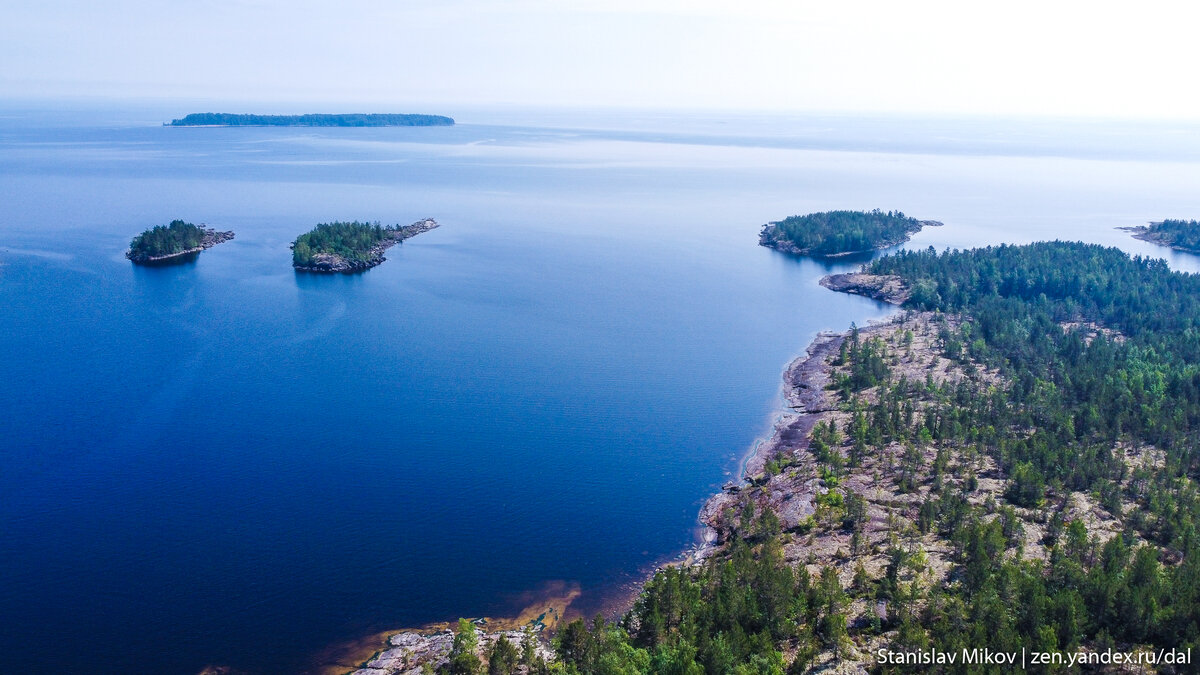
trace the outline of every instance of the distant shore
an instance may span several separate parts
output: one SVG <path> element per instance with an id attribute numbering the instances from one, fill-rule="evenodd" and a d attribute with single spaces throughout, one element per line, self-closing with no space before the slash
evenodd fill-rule
<path id="1" fill-rule="evenodd" d="M 376 113 L 276 115 L 218 113 L 193 113 L 165 124 L 163 126 L 212 127 L 385 127 L 450 126 L 455 124 L 454 119 L 443 115 L 411 114 L 380 114 Z"/>

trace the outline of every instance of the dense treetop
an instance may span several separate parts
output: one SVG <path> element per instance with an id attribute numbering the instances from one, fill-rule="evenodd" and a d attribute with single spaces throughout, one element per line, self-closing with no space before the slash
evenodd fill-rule
<path id="1" fill-rule="evenodd" d="M 378 223 L 354 222 L 336 222 L 319 224 L 307 233 L 300 235 L 293 244 L 293 264 L 300 267 L 310 266 L 315 256 L 322 254 L 336 255 L 352 263 L 366 263 L 370 261 L 374 248 L 392 238 L 400 229 L 400 225 L 384 226 Z"/>
<path id="2" fill-rule="evenodd" d="M 169 256 L 200 247 L 205 235 L 205 229 L 178 219 L 165 226 L 155 226 L 132 239 L 128 256 L 132 258 Z"/>
<path id="3" fill-rule="evenodd" d="M 1026 461 L 1040 477 L 1078 489 L 1094 489 L 1116 465 L 1110 449 L 1118 442 L 1153 445 L 1167 452 L 1163 476 L 1195 476 L 1200 467 L 1200 291 L 1200 276 L 1171 271 L 1163 260 L 1128 256 L 1117 249 L 1082 243 L 1051 242 L 938 253 L 932 250 L 900 253 L 871 262 L 868 272 L 900 275 L 913 288 L 908 304 L 916 308 L 958 313 L 970 319 L 959 331 L 945 335 L 947 354 L 997 369 L 1012 384 L 1006 399 L 1025 416 L 1013 425 L 1033 432 L 1017 434 L 1006 442 L 1006 467 Z M 1162 544 L 1185 549 L 1194 533 L 1196 512 L 1156 533 Z M 1091 326 L 1092 338 L 1067 326 Z"/>
<path id="4" fill-rule="evenodd" d="M 760 244 L 804 255 L 828 256 L 879 249 L 905 242 L 911 234 L 920 230 L 923 222 L 897 211 L 881 211 L 877 209 L 868 212 L 845 210 L 822 212 L 790 217 L 767 225 L 760 236 Z"/>
<path id="5" fill-rule="evenodd" d="M 1132 257 L 1115 248 L 1077 242 L 1054 241 L 1019 246 L 1005 245 L 961 251 L 905 251 L 873 261 L 865 270 L 874 274 L 894 274 L 903 277 L 913 290 L 908 303 L 915 308 L 990 315 L 986 310 L 999 303 L 1012 307 L 1024 306 L 1019 311 L 1059 320 L 1087 320 L 1099 322 L 1130 337 L 1150 341 L 1173 353 L 1186 354 L 1190 362 L 1200 362 L 1200 347 L 1191 344 L 1200 320 L 1200 275 L 1172 272 L 1164 259 Z"/>
<path id="6" fill-rule="evenodd" d="M 447 116 L 416 114 L 328 114 L 272 115 L 218 113 L 192 113 L 183 118 L 171 120 L 169 126 L 300 126 L 323 127 L 372 127 L 395 126 L 448 126 L 454 124 L 454 120 Z"/>

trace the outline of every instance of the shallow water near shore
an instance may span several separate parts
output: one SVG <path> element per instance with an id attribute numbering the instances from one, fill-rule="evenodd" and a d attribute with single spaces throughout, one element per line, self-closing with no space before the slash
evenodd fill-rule
<path id="1" fill-rule="evenodd" d="M 0 411 L 0 672 L 194 673 L 211 663 L 262 673 L 295 671 L 325 647 L 391 628 L 479 615 L 512 616 L 551 581 L 580 587 L 574 609 L 588 614 L 650 567 L 693 544 L 697 512 L 770 425 L 784 367 L 820 330 L 839 330 L 891 312 L 878 302 L 821 289 L 820 276 L 855 268 L 861 259 L 825 263 L 786 256 L 756 245 L 760 225 L 789 215 L 832 208 L 893 209 L 946 224 L 917 234 L 907 246 L 965 246 L 1055 238 L 1083 239 L 1168 259 L 1177 270 L 1200 271 L 1200 258 L 1164 249 L 1114 229 L 1169 217 L 1200 218 L 1200 143 L 1192 128 L 1033 124 L 808 117 L 615 114 L 609 117 L 485 110 L 457 113 L 457 127 L 366 129 L 179 129 L 158 125 L 187 111 L 146 108 L 54 111 L 9 103 L 0 117 Z M 355 219 L 404 224 L 433 216 L 442 226 L 391 248 L 384 264 L 360 275 L 300 276 L 291 270 L 287 243 L 320 221 Z M 132 235 L 176 217 L 237 234 L 184 266 L 136 267 L 122 257 Z"/>

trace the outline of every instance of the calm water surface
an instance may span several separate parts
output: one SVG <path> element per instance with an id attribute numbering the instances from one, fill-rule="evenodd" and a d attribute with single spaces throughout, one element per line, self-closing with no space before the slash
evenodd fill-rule
<path id="1" fill-rule="evenodd" d="M 176 129 L 158 124 L 187 110 L 48 110 L 9 103 L 0 117 L 0 672 L 193 673 L 211 663 L 266 673 L 298 668 L 323 646 L 378 630 L 470 615 L 511 613 L 551 581 L 579 585 L 583 612 L 599 607 L 606 593 L 694 542 L 697 509 L 768 426 L 778 402 L 780 371 L 816 332 L 884 316 L 887 307 L 817 287 L 821 275 L 850 268 L 790 258 L 755 245 L 760 224 L 792 214 L 831 208 L 894 208 L 947 225 L 920 233 L 908 246 L 957 247 L 1052 238 L 1084 239 L 1169 259 L 1178 270 L 1200 270 L 1197 259 L 1133 240 L 1113 227 L 1169 217 L 1200 217 L 1200 146 L 1196 128 L 1102 123 L 623 114 L 468 111 L 452 129 Z M 292 272 L 287 243 L 317 222 L 354 218 L 406 223 L 430 215 L 443 226 L 390 250 L 386 264 L 357 276 L 317 277 Z M 133 234 L 178 217 L 236 231 L 238 237 L 181 266 L 141 269 L 121 257 Z"/>

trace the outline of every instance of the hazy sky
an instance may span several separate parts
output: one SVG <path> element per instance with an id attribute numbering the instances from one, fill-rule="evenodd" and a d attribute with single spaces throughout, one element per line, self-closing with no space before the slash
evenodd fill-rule
<path id="1" fill-rule="evenodd" d="M 1200 118 L 1200 87 L 1196 86 L 1195 34 L 1200 14 L 1189 2 L 1127 2 L 836 0 L 779 2 L 760 0 L 513 0 L 509 2 L 372 0 L 193 0 L 172 2 L 148 0 L 0 0 L 0 97 L 97 96 L 293 102 L 372 103 L 399 109 L 414 104 L 544 104 L 795 110 L 918 111 Z"/>

